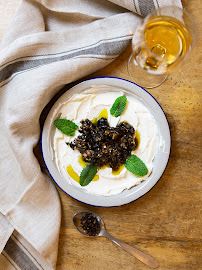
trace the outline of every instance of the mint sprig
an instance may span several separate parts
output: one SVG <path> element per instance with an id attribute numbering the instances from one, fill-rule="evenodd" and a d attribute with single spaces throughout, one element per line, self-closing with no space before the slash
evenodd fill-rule
<path id="1" fill-rule="evenodd" d="M 80 175 L 80 184 L 81 186 L 85 186 L 89 184 L 92 180 L 97 172 L 98 168 L 97 164 L 89 164 L 85 166 Z"/>
<path id="2" fill-rule="evenodd" d="M 146 166 L 142 160 L 135 155 L 129 155 L 125 163 L 125 166 L 127 170 L 138 176 L 143 176 L 147 174 L 148 172 L 148 170 Z"/>
<path id="3" fill-rule="evenodd" d="M 70 136 L 74 136 L 75 132 L 75 131 L 78 127 L 75 123 L 71 121 L 66 119 L 60 118 L 61 119 L 57 119 L 54 121 L 54 125 L 64 134 Z"/>
<path id="4" fill-rule="evenodd" d="M 124 111 L 127 104 L 127 99 L 125 95 L 118 97 L 113 104 L 110 110 L 110 114 L 115 117 L 117 117 L 121 115 Z"/>

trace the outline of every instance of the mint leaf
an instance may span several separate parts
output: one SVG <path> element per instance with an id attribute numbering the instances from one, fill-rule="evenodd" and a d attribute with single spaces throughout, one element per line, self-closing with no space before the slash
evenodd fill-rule
<path id="1" fill-rule="evenodd" d="M 142 160 L 140 159 L 135 155 L 129 155 L 125 163 L 125 166 L 127 170 L 138 176 L 143 176 L 147 174 L 148 172 L 148 170 L 146 166 Z"/>
<path id="2" fill-rule="evenodd" d="M 69 120 L 65 119 L 60 118 L 62 119 L 57 119 L 54 121 L 54 125 L 64 134 L 65 134 L 69 136 L 74 136 L 75 132 L 75 131 L 78 127 L 75 123 Z"/>
<path id="3" fill-rule="evenodd" d="M 123 112 L 127 104 L 127 99 L 125 95 L 118 97 L 115 101 L 110 110 L 110 114 L 115 117 L 116 117 L 120 116 Z"/>
<path id="4" fill-rule="evenodd" d="M 97 172 L 97 164 L 90 164 L 86 165 L 84 169 L 82 171 L 80 175 L 80 184 L 81 186 L 85 186 L 89 184 L 92 180 Z"/>

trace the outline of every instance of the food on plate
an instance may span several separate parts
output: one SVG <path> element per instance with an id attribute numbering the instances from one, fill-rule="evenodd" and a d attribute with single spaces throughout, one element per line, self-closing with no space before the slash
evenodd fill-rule
<path id="1" fill-rule="evenodd" d="M 63 178 L 71 184 L 86 190 L 89 193 L 108 196 L 119 194 L 126 189 L 129 189 L 147 179 L 152 172 L 153 168 L 153 163 L 158 147 L 158 128 L 154 117 L 152 114 L 141 101 L 123 91 L 118 91 L 116 88 L 107 86 L 95 86 L 90 89 L 81 93 L 75 94 L 59 107 L 54 120 L 55 128 L 53 139 L 53 147 L 54 159 L 58 169 Z"/>

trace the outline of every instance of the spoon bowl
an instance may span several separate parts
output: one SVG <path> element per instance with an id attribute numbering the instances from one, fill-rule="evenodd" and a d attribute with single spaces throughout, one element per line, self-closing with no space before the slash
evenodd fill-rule
<path id="1" fill-rule="evenodd" d="M 104 224 L 104 223 L 101 218 L 97 215 L 93 213 L 87 212 L 80 212 L 76 214 L 73 217 L 73 222 L 77 230 L 84 235 L 90 237 L 95 237 L 102 236 L 103 230 L 105 229 Z M 96 235 L 89 235 L 88 231 L 87 231 L 84 229 L 83 229 L 81 221 L 83 217 L 84 219 L 87 214 L 92 214 L 93 217 L 98 221 L 100 229 L 97 233 Z"/>
<path id="2" fill-rule="evenodd" d="M 129 253 L 134 256 L 148 266 L 152 268 L 157 268 L 158 266 L 158 261 L 149 255 L 135 248 L 130 246 L 122 241 L 117 239 L 111 235 L 106 231 L 104 223 L 100 217 L 94 213 L 90 212 L 79 212 L 73 216 L 73 222 L 77 230 L 84 235 L 90 237 L 97 237 L 102 236 L 107 238 Z M 92 233 L 93 230 L 93 235 Z"/>

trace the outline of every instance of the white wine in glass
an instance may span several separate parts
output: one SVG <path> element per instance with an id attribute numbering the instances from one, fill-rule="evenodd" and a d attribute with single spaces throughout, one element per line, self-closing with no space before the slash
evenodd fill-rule
<path id="1" fill-rule="evenodd" d="M 196 25 L 191 15 L 186 11 L 175 6 L 168 6 L 156 10 L 146 17 L 142 24 L 138 26 L 133 36 L 132 43 L 132 50 L 133 52 L 128 62 L 128 70 L 133 80 L 139 85 L 146 88 L 152 88 L 157 86 L 164 82 L 169 72 L 175 71 L 180 66 L 193 47 L 196 41 L 197 35 Z"/>

